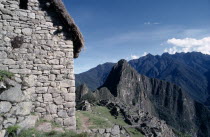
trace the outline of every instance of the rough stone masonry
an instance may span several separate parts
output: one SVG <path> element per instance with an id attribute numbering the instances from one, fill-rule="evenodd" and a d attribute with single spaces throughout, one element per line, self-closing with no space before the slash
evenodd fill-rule
<path id="1" fill-rule="evenodd" d="M 14 78 L 10 81 L 12 89 L 14 90 L 8 89 L 1 93 L 0 94 L 0 130 L 7 128 L 8 126 L 18 124 L 27 127 L 27 124 L 31 124 L 30 121 L 34 117 L 30 114 L 35 114 L 48 120 L 51 120 L 59 124 L 68 129 L 76 129 L 75 110 L 75 84 L 73 60 L 77 55 L 83 45 L 83 40 L 82 36 L 70 15 L 68 15 L 64 6 L 61 0 L 0 0 L 0 70 L 6 70 L 15 74 Z M 23 6 L 25 3 L 26 7 Z"/>

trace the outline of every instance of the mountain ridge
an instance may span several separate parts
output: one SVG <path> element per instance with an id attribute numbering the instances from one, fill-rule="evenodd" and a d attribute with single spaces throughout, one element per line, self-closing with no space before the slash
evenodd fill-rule
<path id="1" fill-rule="evenodd" d="M 197 52 L 193 52 L 189 53 L 177 53 L 172 55 L 167 53 L 161 55 L 153 55 L 149 54 L 143 57 L 134 60 L 130 60 L 129 63 L 138 73 L 145 75 L 149 77 L 164 80 L 175 84 L 182 87 L 186 91 L 196 100 L 207 105 L 210 105 L 210 75 L 207 75 L 210 69 L 210 56 Z M 107 77 L 109 72 L 111 71 L 111 67 L 114 66 L 114 63 L 110 63 L 107 71 L 100 70 L 94 67 L 93 70 L 101 74 L 104 77 L 97 77 L 97 80 L 93 80 L 95 77 L 88 72 L 84 72 L 84 73 L 76 75 L 76 83 L 77 87 L 81 82 L 77 82 L 85 75 L 91 77 L 92 81 L 98 83 L 93 86 L 91 86 L 90 80 L 83 80 L 83 83 L 86 83 L 89 87 L 89 88 L 93 90 L 103 85 Z M 102 64 L 101 66 L 106 66 L 106 64 Z M 77 78 L 80 77 L 80 79 Z"/>

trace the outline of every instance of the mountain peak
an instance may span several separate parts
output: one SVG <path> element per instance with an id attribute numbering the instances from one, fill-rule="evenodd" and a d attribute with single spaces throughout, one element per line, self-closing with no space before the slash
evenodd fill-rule
<path id="1" fill-rule="evenodd" d="M 124 77 L 136 76 L 139 74 L 130 66 L 126 60 L 122 59 L 123 60 L 118 61 L 118 63 L 113 67 L 104 84 L 103 87 L 107 87 L 111 92 L 112 90 L 112 94 L 116 97 L 118 93 L 117 92 L 118 86 L 120 83 L 121 82 L 126 78 Z"/>
<path id="2" fill-rule="evenodd" d="M 120 59 L 122 60 L 119 60 L 115 66 L 115 67 L 120 66 L 128 65 L 128 62 L 124 59 Z"/>

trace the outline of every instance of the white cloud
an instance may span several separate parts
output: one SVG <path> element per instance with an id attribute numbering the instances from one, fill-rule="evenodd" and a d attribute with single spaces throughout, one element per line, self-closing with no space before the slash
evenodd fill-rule
<path id="1" fill-rule="evenodd" d="M 139 58 L 147 55 L 149 53 L 145 52 L 143 54 L 139 56 L 140 55 L 131 55 L 131 57 L 129 58 L 134 59 L 139 59 Z"/>
<path id="2" fill-rule="evenodd" d="M 131 59 L 139 59 L 141 57 L 136 55 L 131 55 Z"/>
<path id="3" fill-rule="evenodd" d="M 152 23 L 150 22 L 145 22 L 144 25 L 150 25 Z"/>
<path id="4" fill-rule="evenodd" d="M 167 40 L 168 45 L 169 44 L 174 46 L 170 48 L 167 48 L 163 51 L 166 52 L 170 52 L 168 53 L 173 54 L 177 52 L 190 52 L 194 51 L 201 52 L 205 54 L 210 54 L 210 37 L 204 37 L 206 38 L 198 39 L 191 38 L 179 39 L 174 38 Z"/>
<path id="5" fill-rule="evenodd" d="M 145 56 L 149 53 L 146 52 L 145 51 L 142 55 L 143 56 Z"/>
<path id="6" fill-rule="evenodd" d="M 144 22 L 144 25 L 159 25 L 161 23 L 157 22 Z"/>

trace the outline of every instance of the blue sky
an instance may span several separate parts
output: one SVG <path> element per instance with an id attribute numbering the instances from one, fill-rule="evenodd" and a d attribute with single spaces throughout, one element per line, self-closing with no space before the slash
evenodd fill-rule
<path id="1" fill-rule="evenodd" d="M 164 52 L 174 53 L 177 52 L 182 52 L 199 51 L 209 55 L 210 53 L 210 0 L 63 0 L 69 12 L 79 27 L 85 38 L 86 43 L 85 48 L 81 53 L 79 58 L 75 60 L 75 73 L 78 73 L 86 71 L 91 68 L 106 62 L 117 62 L 118 60 L 123 58 L 128 60 L 137 58 L 148 53 L 161 55 Z"/>

